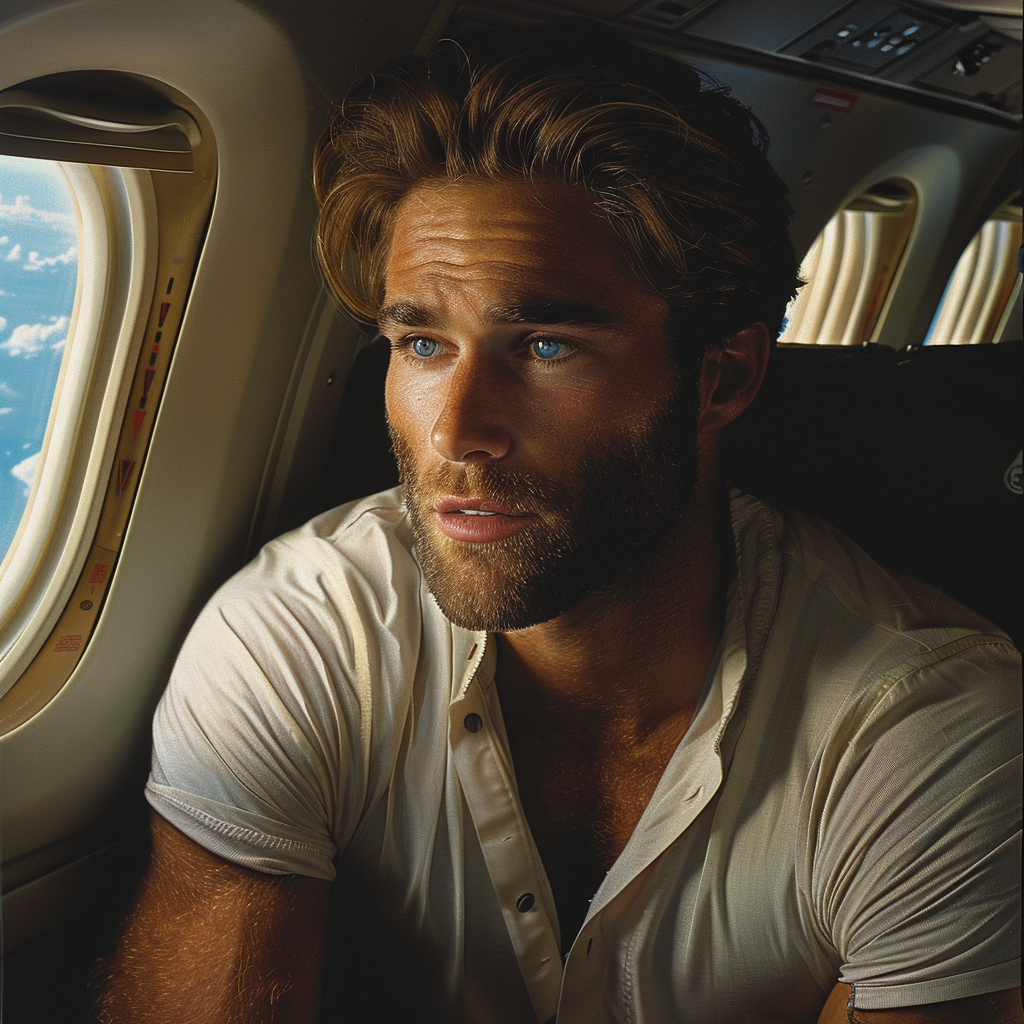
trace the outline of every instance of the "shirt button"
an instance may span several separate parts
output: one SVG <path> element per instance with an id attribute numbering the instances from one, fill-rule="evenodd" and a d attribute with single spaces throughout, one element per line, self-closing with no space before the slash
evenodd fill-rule
<path id="1" fill-rule="evenodd" d="M 471 733 L 476 733 L 481 729 L 483 724 L 480 716 L 475 713 L 469 713 L 464 720 L 464 727 Z"/>
<path id="2" fill-rule="evenodd" d="M 535 903 L 535 896 L 531 893 L 523 893 L 518 899 L 516 903 L 517 908 L 519 911 L 524 913 L 530 911 L 533 907 Z"/>

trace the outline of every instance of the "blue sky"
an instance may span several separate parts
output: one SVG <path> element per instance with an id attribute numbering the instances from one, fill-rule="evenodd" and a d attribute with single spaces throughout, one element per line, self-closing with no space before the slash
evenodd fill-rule
<path id="1" fill-rule="evenodd" d="M 37 463 L 59 370 L 74 300 L 78 264 L 77 231 L 73 202 L 65 180 L 56 164 L 0 155 L 0 558 L 5 554 L 23 513 Z"/>

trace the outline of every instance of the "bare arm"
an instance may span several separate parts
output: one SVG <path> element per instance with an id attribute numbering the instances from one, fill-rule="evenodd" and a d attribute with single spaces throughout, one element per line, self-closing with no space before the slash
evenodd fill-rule
<path id="1" fill-rule="evenodd" d="M 847 1007 L 850 986 L 840 983 L 833 990 L 820 1015 L 818 1024 L 1018 1024 L 1024 1020 L 1020 988 L 1010 989 L 951 1001 L 901 1009 L 868 1011 L 859 1009 L 849 1011 Z"/>
<path id="2" fill-rule="evenodd" d="M 111 1024 L 314 1024 L 318 1015 L 327 914 L 329 882 L 296 875 L 273 876 L 238 866 L 208 852 L 154 813 L 152 820 L 153 856 L 117 950 L 108 964 L 100 1005 L 100 1022 Z"/>

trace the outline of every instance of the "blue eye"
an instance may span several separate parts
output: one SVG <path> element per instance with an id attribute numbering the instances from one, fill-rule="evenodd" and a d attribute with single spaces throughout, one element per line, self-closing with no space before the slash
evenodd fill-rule
<path id="1" fill-rule="evenodd" d="M 413 342 L 411 347 L 416 355 L 425 358 L 429 358 L 436 354 L 440 348 L 439 343 L 434 340 L 426 338 L 416 338 Z"/>
<path id="2" fill-rule="evenodd" d="M 531 343 L 531 348 L 534 354 L 539 358 L 543 360 L 550 360 L 562 354 L 565 347 L 562 342 L 549 338 L 538 338 Z"/>

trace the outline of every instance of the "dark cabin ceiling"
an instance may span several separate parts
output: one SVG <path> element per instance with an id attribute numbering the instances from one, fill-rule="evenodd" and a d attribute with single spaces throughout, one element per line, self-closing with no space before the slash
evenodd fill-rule
<path id="1" fill-rule="evenodd" d="M 314 80 L 332 99 L 339 100 L 352 80 L 429 39 L 473 24 L 534 25 L 559 14 L 582 13 L 612 21 L 636 39 L 683 51 L 704 50 L 773 58 L 778 66 L 811 72 L 807 62 L 817 64 L 817 73 L 904 87 L 949 100 L 970 117 L 972 105 L 1020 117 L 1020 7 L 1011 0 L 774 0 L 766 18 L 764 0 L 567 0 L 556 3 L 533 0 L 387 0 L 339 3 L 320 0 L 247 0 L 271 15 L 293 39 Z"/>

